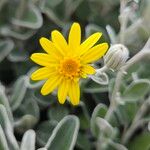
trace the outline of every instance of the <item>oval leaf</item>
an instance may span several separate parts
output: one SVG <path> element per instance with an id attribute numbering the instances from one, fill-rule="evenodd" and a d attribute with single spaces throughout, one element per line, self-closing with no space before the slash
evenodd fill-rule
<path id="1" fill-rule="evenodd" d="M 129 150 L 149 150 L 150 148 L 150 133 L 148 132 L 144 132 L 146 133 L 142 133 L 142 134 L 135 137 L 135 139 L 131 140 L 131 142 L 129 144 Z"/>
<path id="2" fill-rule="evenodd" d="M 0 150 L 9 150 L 8 146 L 4 132 L 0 124 Z"/>
<path id="3" fill-rule="evenodd" d="M 123 100 L 126 101 L 136 101 L 142 99 L 150 90 L 150 81 L 145 79 L 145 80 L 143 79 L 141 80 L 139 80 L 135 82 L 133 82 L 127 87 L 122 96 Z"/>
<path id="4" fill-rule="evenodd" d="M 96 123 L 99 128 L 100 132 L 101 130 L 103 134 L 107 137 L 111 137 L 113 134 L 113 127 L 108 123 L 109 122 L 104 119 L 99 117 L 96 118 Z"/>
<path id="5" fill-rule="evenodd" d="M 23 137 L 21 145 L 21 150 L 35 150 L 35 136 L 36 136 L 34 131 L 33 130 L 30 130 L 26 131 Z"/>
<path id="6" fill-rule="evenodd" d="M 99 134 L 98 130 L 99 132 L 99 130 L 96 124 L 96 118 L 98 117 L 102 117 L 102 119 L 105 115 L 107 111 L 107 107 L 103 104 L 98 104 L 94 110 L 92 114 L 91 120 L 90 125 L 91 123 L 91 130 L 93 134 L 93 135 L 97 137 Z"/>
<path id="7" fill-rule="evenodd" d="M 79 128 L 79 119 L 75 116 L 70 116 L 72 115 L 65 117 L 64 117 L 58 124 L 53 131 L 53 132 L 47 143 L 45 147 L 49 150 L 73 150 L 77 137 L 78 132 Z"/>
<path id="8" fill-rule="evenodd" d="M 16 110 L 20 105 L 25 95 L 27 89 L 26 82 L 26 76 L 23 76 L 19 78 L 14 85 L 13 92 L 13 93 L 10 99 L 11 103 L 12 110 Z"/>
<path id="9" fill-rule="evenodd" d="M 14 46 L 14 45 L 13 41 L 9 40 L 5 41 L 0 41 L 0 62 L 10 53 Z"/>

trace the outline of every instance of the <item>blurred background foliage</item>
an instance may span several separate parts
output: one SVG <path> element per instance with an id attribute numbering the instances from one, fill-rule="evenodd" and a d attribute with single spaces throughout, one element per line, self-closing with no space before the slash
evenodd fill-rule
<path id="1" fill-rule="evenodd" d="M 39 38 L 43 36 L 50 38 L 50 34 L 52 30 L 57 29 L 63 32 L 64 36 L 67 37 L 69 27 L 74 21 L 79 22 L 82 28 L 82 40 L 94 32 L 99 31 L 103 33 L 103 37 L 101 38 L 100 42 L 106 41 L 111 44 L 119 43 L 120 29 L 119 19 L 121 19 L 120 12 L 120 0 L 40 0 L 0 0 L 0 105 L 0 150 L 33 150 L 42 147 L 41 150 L 69 150 L 73 149 L 80 150 L 89 150 L 98 149 L 97 144 L 102 130 L 103 133 L 103 149 L 116 150 L 150 150 L 150 122 L 148 127 L 148 123 L 150 119 L 150 100 L 143 106 L 147 108 L 140 119 L 141 125 L 134 133 L 130 140 L 125 143 L 121 140 L 125 133 L 130 127 L 137 113 L 141 110 L 141 106 L 150 93 L 150 59 L 146 59 L 141 62 L 134 65 L 130 69 L 122 82 L 121 93 L 124 104 L 119 106 L 108 123 L 104 118 L 109 106 L 109 99 L 112 92 L 115 81 L 116 72 L 108 72 L 109 80 L 109 85 L 98 84 L 89 79 L 82 82 L 81 97 L 81 102 L 79 106 L 73 107 L 67 102 L 63 106 L 57 103 L 56 93 L 43 97 L 40 93 L 40 88 L 43 82 L 36 82 L 30 81 L 30 75 L 36 68 L 29 58 L 32 53 L 43 51 L 39 44 Z M 139 51 L 144 45 L 150 35 L 150 0 L 127 0 L 129 1 L 123 17 L 128 18 L 127 28 L 125 32 L 125 44 L 129 49 L 131 57 Z M 104 64 L 102 60 L 96 64 L 100 67 Z"/>

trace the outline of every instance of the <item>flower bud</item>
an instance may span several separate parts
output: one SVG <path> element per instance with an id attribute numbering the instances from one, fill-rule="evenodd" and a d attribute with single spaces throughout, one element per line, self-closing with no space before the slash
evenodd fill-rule
<path id="1" fill-rule="evenodd" d="M 104 63 L 106 67 L 112 70 L 119 70 L 125 63 L 129 56 L 129 52 L 128 50 L 124 45 L 120 44 L 114 44 L 116 45 L 112 45 L 104 57 Z"/>

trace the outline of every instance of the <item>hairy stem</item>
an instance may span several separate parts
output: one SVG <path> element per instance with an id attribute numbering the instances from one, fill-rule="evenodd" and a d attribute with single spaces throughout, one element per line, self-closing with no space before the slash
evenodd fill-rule
<path id="1" fill-rule="evenodd" d="M 125 34 L 124 36 L 126 28 L 128 20 L 128 18 L 125 14 L 125 10 L 127 3 L 127 1 L 125 0 L 120 0 L 120 14 L 119 18 L 120 24 L 120 43 L 124 44 Z"/>

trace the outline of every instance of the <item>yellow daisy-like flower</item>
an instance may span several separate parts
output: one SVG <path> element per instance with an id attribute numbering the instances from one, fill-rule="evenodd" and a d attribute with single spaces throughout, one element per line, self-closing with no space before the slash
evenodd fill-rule
<path id="1" fill-rule="evenodd" d="M 70 102 L 74 105 L 78 105 L 80 100 L 80 94 L 79 79 L 82 78 L 86 78 L 87 76 L 95 73 L 95 69 L 91 66 L 91 63 L 101 58 L 106 52 L 108 48 L 108 44 L 106 43 L 99 44 L 95 46 L 94 45 L 99 39 L 101 37 L 102 33 L 97 32 L 92 35 L 86 40 L 82 43 L 81 42 L 81 29 L 79 24 L 77 23 L 73 23 L 71 27 L 68 39 L 68 44 L 62 34 L 58 31 L 56 30 L 52 31 L 51 36 L 51 40 L 48 39 L 43 37 L 40 39 L 40 43 L 42 47 L 45 51 L 47 53 L 36 53 L 32 54 L 31 59 L 36 63 L 41 66 L 43 67 L 39 69 L 32 73 L 31 78 L 33 80 L 46 80 L 41 90 L 42 95 L 46 95 L 50 93 L 57 88 L 58 88 L 58 99 L 61 104 L 63 104 L 68 96 L 70 97 Z"/>

